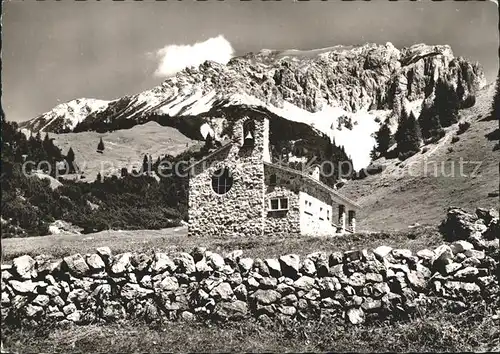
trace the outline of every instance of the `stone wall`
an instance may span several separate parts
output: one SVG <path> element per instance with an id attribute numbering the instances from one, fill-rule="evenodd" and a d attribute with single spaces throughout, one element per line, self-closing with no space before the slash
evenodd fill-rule
<path id="1" fill-rule="evenodd" d="M 96 253 L 84 255 L 77 254 L 60 259 L 48 259 L 42 256 L 33 258 L 27 255 L 14 259 L 11 265 L 2 265 L 1 280 L 1 317 L 4 324 L 38 325 L 53 321 L 60 323 L 80 323 L 109 322 L 132 318 L 150 321 L 181 319 L 191 321 L 210 319 L 223 321 L 255 318 L 266 321 L 273 319 L 298 320 L 330 315 L 333 320 L 345 321 L 355 324 L 392 317 L 408 316 L 437 301 L 457 312 L 473 306 L 475 301 L 498 302 L 500 294 L 498 276 L 498 238 L 491 238 L 491 233 L 498 228 L 498 220 L 483 214 L 480 225 L 485 225 L 482 229 L 466 226 L 470 233 L 460 233 L 462 240 L 442 245 L 433 250 L 427 249 L 413 253 L 406 249 L 395 249 L 382 245 L 372 251 L 318 252 L 301 257 L 291 254 L 269 259 L 245 258 L 242 251 L 234 251 L 223 256 L 197 247 L 190 253 L 181 253 L 170 256 L 164 253 L 144 254 L 127 253 L 112 255 L 108 247 L 97 249 Z M 451 217 L 445 224 L 449 233 L 462 232 L 468 221 Z"/>

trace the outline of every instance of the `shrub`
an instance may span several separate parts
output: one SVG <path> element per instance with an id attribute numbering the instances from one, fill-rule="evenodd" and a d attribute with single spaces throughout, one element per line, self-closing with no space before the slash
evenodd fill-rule
<path id="1" fill-rule="evenodd" d="M 466 131 L 468 130 L 471 125 L 471 123 L 467 121 L 464 121 L 459 123 L 458 130 L 457 134 L 462 134 Z"/>
<path id="2" fill-rule="evenodd" d="M 454 143 L 459 141 L 461 139 L 457 136 L 453 136 L 451 142 Z"/>
<path id="3" fill-rule="evenodd" d="M 461 107 L 462 108 L 469 108 L 474 106 L 476 102 L 476 98 L 475 95 L 470 95 L 462 102 Z"/>

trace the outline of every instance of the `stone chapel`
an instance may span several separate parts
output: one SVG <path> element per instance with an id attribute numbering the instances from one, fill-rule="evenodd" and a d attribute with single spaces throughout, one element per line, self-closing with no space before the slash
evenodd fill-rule
<path id="1" fill-rule="evenodd" d="M 212 237 L 231 237 L 236 236 L 247 237 L 269 235 L 291 236 L 295 235 L 332 236 L 355 232 L 355 218 L 359 205 L 338 193 L 338 191 L 319 181 L 319 167 L 313 168 L 310 174 L 271 162 L 269 142 L 269 118 L 263 114 L 255 117 L 245 116 L 235 122 L 232 129 L 231 140 L 207 156 L 188 167 L 189 177 L 188 201 L 189 211 L 188 234 Z"/>

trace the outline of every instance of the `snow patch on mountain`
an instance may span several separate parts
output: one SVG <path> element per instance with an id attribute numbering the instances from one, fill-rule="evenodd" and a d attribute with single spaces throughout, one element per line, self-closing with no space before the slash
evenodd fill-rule
<path id="1" fill-rule="evenodd" d="M 41 115 L 28 122 L 25 127 L 32 131 L 44 131 L 53 126 L 56 125 L 62 130 L 70 130 L 75 129 L 76 125 L 88 117 L 91 113 L 100 111 L 106 108 L 111 101 L 86 98 L 81 98 L 60 104 L 53 108 L 52 110 Z"/>

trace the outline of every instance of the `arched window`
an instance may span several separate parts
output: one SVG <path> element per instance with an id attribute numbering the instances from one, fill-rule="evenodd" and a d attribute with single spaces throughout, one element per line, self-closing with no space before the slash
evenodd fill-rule
<path id="1" fill-rule="evenodd" d="M 228 168 L 221 168 L 216 171 L 212 176 L 212 188 L 216 193 L 221 195 L 227 193 L 231 189 L 233 182 L 233 178 L 231 173 Z"/>
<path id="2" fill-rule="evenodd" d="M 243 123 L 243 145 L 246 146 L 254 146 L 255 132 L 255 124 L 253 120 L 249 120 Z"/>

